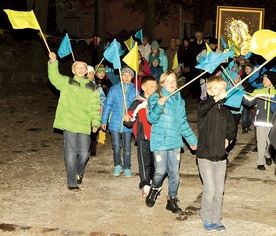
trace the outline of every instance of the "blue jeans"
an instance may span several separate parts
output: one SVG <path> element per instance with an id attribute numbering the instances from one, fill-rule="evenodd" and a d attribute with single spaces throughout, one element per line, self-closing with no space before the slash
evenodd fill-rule
<path id="1" fill-rule="evenodd" d="M 76 175 L 83 175 L 85 167 L 86 164 L 89 158 L 89 152 L 88 152 L 90 145 L 90 138 L 88 134 L 75 133 L 65 130 L 63 131 L 64 139 L 64 159 L 66 168 L 67 178 L 67 183 L 68 187 L 72 187 L 76 186 Z"/>
<path id="2" fill-rule="evenodd" d="M 200 175 L 202 179 L 203 185 L 203 191 L 201 203 L 200 216 L 203 221 L 210 220 L 214 223 L 221 223 L 221 216 L 223 199 L 226 168 L 226 160 L 216 162 L 210 161 L 206 159 L 202 159 L 198 158 L 198 164 Z"/>
<path id="3" fill-rule="evenodd" d="M 250 128 L 252 124 L 253 116 L 253 114 L 252 107 L 243 106 L 242 117 L 242 129 L 245 130 Z"/>
<path id="4" fill-rule="evenodd" d="M 157 188 L 161 187 L 166 176 L 168 175 L 168 195 L 173 198 L 177 197 L 178 189 L 179 185 L 179 181 L 180 153 L 180 148 L 176 148 L 176 149 L 161 151 L 154 151 L 154 162 L 155 170 L 153 178 L 152 185 L 153 188 Z"/>
<path id="5" fill-rule="evenodd" d="M 122 169 L 130 169 L 131 167 L 131 139 L 132 133 L 125 132 L 123 133 L 112 131 L 111 130 L 111 135 L 113 152 L 114 166 L 120 165 L 124 168 Z M 122 140 L 123 156 L 123 163 L 122 165 L 121 154 L 121 142 Z"/>

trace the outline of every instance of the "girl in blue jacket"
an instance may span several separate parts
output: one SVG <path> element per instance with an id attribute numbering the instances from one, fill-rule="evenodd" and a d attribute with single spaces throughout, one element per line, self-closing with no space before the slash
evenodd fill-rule
<path id="1" fill-rule="evenodd" d="M 184 100 L 181 98 L 180 91 L 170 96 L 168 96 L 177 89 L 177 77 L 173 71 L 167 71 L 161 75 L 158 87 L 157 92 L 148 98 L 148 104 L 149 108 L 147 116 L 148 120 L 152 125 L 150 145 L 151 150 L 154 154 L 154 160 L 155 170 L 151 188 L 146 200 L 146 204 L 149 208 L 153 206 L 160 192 L 165 177 L 168 176 L 168 199 L 166 209 L 171 211 L 174 213 L 178 213 L 182 211 L 177 202 L 178 202 L 177 195 L 179 183 L 180 149 L 184 147 L 182 136 L 184 137 L 189 144 L 192 150 L 196 150 L 197 139 L 187 121 Z"/>

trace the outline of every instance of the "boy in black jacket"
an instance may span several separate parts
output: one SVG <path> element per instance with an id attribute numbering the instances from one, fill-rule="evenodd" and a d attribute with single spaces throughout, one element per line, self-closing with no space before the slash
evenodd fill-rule
<path id="1" fill-rule="evenodd" d="M 199 170 L 200 175 L 203 183 L 203 192 L 201 204 L 200 216 L 205 230 L 210 231 L 218 230 L 221 231 L 227 230 L 221 222 L 222 203 L 223 201 L 224 185 L 226 170 L 226 163 L 227 155 L 225 150 L 229 144 L 235 137 L 235 125 L 233 117 L 229 109 L 223 105 L 222 100 L 226 95 L 226 82 L 220 77 L 215 76 L 208 79 L 206 83 L 208 98 L 199 103 L 198 124 L 198 141 L 197 152 L 196 152 Z"/>
<path id="2" fill-rule="evenodd" d="M 142 93 L 138 95 L 128 110 L 128 114 L 124 118 L 124 125 L 129 128 L 133 127 L 133 133 L 135 137 L 137 144 L 137 148 L 139 171 L 140 179 L 139 188 L 142 189 L 142 197 L 146 198 L 149 192 L 152 178 L 154 171 L 154 167 L 153 154 L 150 150 L 150 140 L 151 124 L 148 123 L 147 118 L 147 98 L 151 95 L 156 91 L 157 85 L 155 78 L 152 76 L 144 76 L 141 81 L 141 85 Z"/>

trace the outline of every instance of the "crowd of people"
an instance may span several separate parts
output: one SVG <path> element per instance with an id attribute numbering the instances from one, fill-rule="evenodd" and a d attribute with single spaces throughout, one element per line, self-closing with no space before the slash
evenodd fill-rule
<path id="1" fill-rule="evenodd" d="M 97 148 L 105 147 L 106 131 L 110 132 L 112 145 L 114 166 L 113 175 L 120 176 L 122 172 L 125 177 L 131 177 L 131 142 L 133 134 L 137 147 L 138 162 L 140 179 L 139 187 L 148 207 L 153 207 L 162 189 L 164 179 L 168 177 L 168 195 L 166 209 L 176 213 L 183 212 L 178 204 L 179 170 L 181 160 L 180 155 L 185 140 L 191 150 L 195 151 L 203 188 L 200 216 L 205 230 L 210 231 L 226 231 L 225 227 L 221 221 L 221 216 L 227 160 L 228 154 L 234 146 L 240 120 L 242 119 L 243 134 L 253 130 L 253 117 L 256 135 L 258 157 L 257 170 L 265 170 L 265 165 L 271 165 L 273 161 L 270 148 L 272 121 L 275 117 L 276 85 L 276 67 L 270 63 L 254 74 L 242 84 L 238 83 L 260 65 L 259 57 L 255 56 L 245 60 L 243 55 L 234 58 L 234 66 L 225 70 L 220 68 L 211 74 L 192 83 L 189 87 L 190 93 L 199 101 L 198 120 L 198 138 L 194 133 L 187 120 L 184 98 L 182 92 L 178 90 L 179 85 L 196 77 L 201 71 L 195 67 L 206 53 L 208 45 L 213 53 L 223 53 L 218 48 L 218 40 L 197 30 L 194 39 L 183 38 L 182 42 L 179 38 L 172 39 L 169 46 L 165 49 L 160 48 L 158 41 L 154 40 L 150 43 L 146 36 L 139 46 L 139 70 L 136 81 L 134 71 L 127 65 L 123 66 L 119 77 L 114 74 L 113 70 L 101 64 L 94 67 L 83 62 L 77 61 L 73 63 L 72 68 L 73 78 L 59 74 L 57 55 L 53 52 L 49 53 L 48 74 L 50 81 L 60 92 L 60 96 L 54 123 L 55 128 L 63 130 L 64 138 L 64 158 L 67 176 L 67 186 L 70 191 L 77 192 L 81 190 L 78 185 L 82 183 L 85 167 L 90 155 L 96 155 Z M 239 107 L 226 106 L 224 102 L 227 97 L 227 91 L 236 85 L 237 89 L 246 91 Z M 173 69 L 173 59 L 176 54 L 178 58 L 178 66 Z"/>

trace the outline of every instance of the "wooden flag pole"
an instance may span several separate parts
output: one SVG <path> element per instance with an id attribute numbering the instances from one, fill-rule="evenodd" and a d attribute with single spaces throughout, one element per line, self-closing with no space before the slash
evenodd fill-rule
<path id="1" fill-rule="evenodd" d="M 229 90 L 227 91 L 226 95 L 234 89 L 239 85 L 241 84 L 246 80 L 258 70 L 265 66 L 270 60 L 269 60 L 265 62 L 259 67 L 254 70 L 242 80 L 234 86 Z"/>
<path id="2" fill-rule="evenodd" d="M 191 83 L 193 82 L 200 77 L 209 71 L 210 70 L 205 70 L 205 71 L 196 77 L 192 80 L 185 84 L 181 87 L 176 90 L 168 96 L 168 98 L 176 93 L 182 89 L 187 86 Z"/>
<path id="3" fill-rule="evenodd" d="M 46 48 L 47 48 L 49 53 L 51 53 L 50 49 L 45 38 L 43 33 L 40 27 L 39 26 L 39 30 L 42 38 L 46 46 Z"/>
<path id="4" fill-rule="evenodd" d="M 127 109 L 128 111 L 126 101 L 126 96 L 125 98 L 126 95 L 124 91 L 123 83 L 121 71 L 121 68 L 119 68 L 119 72 L 120 76 L 121 84 L 123 97 L 125 109 L 125 114 L 127 114 Z"/>

